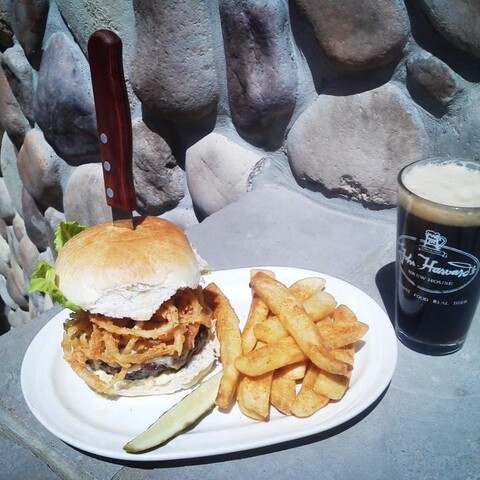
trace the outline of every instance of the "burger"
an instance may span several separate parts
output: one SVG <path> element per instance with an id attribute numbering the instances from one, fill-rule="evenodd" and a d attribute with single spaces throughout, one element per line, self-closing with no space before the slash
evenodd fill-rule
<path id="1" fill-rule="evenodd" d="M 129 228 L 126 221 L 102 223 L 87 229 L 68 240 L 59 253 L 55 265 L 58 287 L 71 304 L 78 306 L 65 322 L 62 344 L 65 359 L 77 374 L 94 390 L 104 395 L 134 396 L 167 394 L 194 385 L 212 368 L 217 356 L 217 343 L 214 332 L 214 324 L 211 311 L 205 304 L 200 283 L 205 265 L 192 248 L 186 236 L 178 226 L 163 219 L 148 216 L 134 219 L 135 229 Z"/>

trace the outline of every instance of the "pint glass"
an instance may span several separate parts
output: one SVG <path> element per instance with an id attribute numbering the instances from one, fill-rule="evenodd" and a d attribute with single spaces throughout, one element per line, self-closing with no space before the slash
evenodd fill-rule
<path id="1" fill-rule="evenodd" d="M 477 306 L 480 294 L 480 276 L 478 272 L 480 265 L 480 162 L 467 160 L 434 158 L 416 162 L 403 168 L 398 177 L 396 284 L 396 312 L 395 327 L 398 338 L 411 349 L 427 354 L 442 355 L 455 352 L 463 346 Z"/>

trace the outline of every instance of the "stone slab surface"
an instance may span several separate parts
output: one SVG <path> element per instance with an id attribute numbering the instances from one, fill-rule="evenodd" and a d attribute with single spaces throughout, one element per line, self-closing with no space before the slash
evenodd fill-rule
<path id="1" fill-rule="evenodd" d="M 466 344 L 460 352 L 446 357 L 422 356 L 400 345 L 397 369 L 391 384 L 384 394 L 371 408 L 345 425 L 322 434 L 274 447 L 218 457 L 161 463 L 123 463 L 95 457 L 72 448 L 51 435 L 30 413 L 22 397 L 19 380 L 21 362 L 26 348 L 37 332 L 59 309 L 54 308 L 31 323 L 0 337 L 1 366 L 0 370 L 0 442 L 1 447 L 0 478 L 132 480 L 159 479 L 269 479 L 273 478 L 334 479 L 415 479 L 422 478 L 477 479 L 480 454 L 480 421 L 477 402 L 480 395 L 480 356 L 477 346 L 480 340 L 480 321 L 478 312 Z M 253 192 L 189 229 L 187 233 L 201 255 L 216 269 L 260 265 L 280 265 L 314 269 L 347 280 L 365 290 L 387 310 L 391 312 L 394 233 L 393 217 L 387 222 L 384 216 L 367 215 L 365 219 L 319 205 L 294 192 L 278 187 L 265 187 Z"/>

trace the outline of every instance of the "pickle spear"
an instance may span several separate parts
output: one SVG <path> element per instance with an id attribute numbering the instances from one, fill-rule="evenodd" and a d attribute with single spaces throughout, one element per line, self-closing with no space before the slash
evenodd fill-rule
<path id="1" fill-rule="evenodd" d="M 130 453 L 138 453 L 161 445 L 184 430 L 195 422 L 206 413 L 214 407 L 220 380 L 222 375 L 222 370 L 201 384 L 178 403 L 159 417 L 148 429 L 123 446 L 124 450 Z"/>

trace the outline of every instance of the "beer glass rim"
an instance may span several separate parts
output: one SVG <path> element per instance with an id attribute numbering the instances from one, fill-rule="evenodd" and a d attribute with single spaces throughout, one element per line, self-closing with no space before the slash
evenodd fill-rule
<path id="1" fill-rule="evenodd" d="M 434 164 L 457 163 L 467 164 L 473 166 L 480 171 L 480 161 L 461 157 L 444 157 L 439 156 L 435 157 L 425 158 L 410 163 L 401 168 L 398 174 L 397 179 L 398 185 L 410 195 L 422 200 L 422 201 L 433 206 L 456 211 L 469 212 L 467 211 L 476 212 L 480 212 L 480 206 L 457 206 L 435 201 L 427 198 L 411 190 L 404 184 L 403 177 L 406 172 L 415 166 L 420 165 L 434 163 Z"/>

